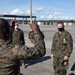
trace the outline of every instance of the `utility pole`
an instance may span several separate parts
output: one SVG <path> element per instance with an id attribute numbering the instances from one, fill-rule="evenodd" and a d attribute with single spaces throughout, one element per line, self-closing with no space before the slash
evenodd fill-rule
<path id="1" fill-rule="evenodd" d="M 32 0 L 30 0 L 30 23 L 32 23 Z"/>
<path id="2" fill-rule="evenodd" d="M 53 13 L 53 26 L 54 24 L 54 9 L 52 15 Z"/>

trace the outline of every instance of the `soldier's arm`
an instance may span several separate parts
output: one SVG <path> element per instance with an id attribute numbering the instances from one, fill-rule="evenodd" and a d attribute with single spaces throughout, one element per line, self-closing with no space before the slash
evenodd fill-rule
<path id="1" fill-rule="evenodd" d="M 73 50 L 73 40 L 71 35 L 70 34 L 67 36 L 68 42 L 67 47 L 66 51 L 67 50 L 65 55 L 69 57 L 70 57 L 71 54 Z"/>
<path id="2" fill-rule="evenodd" d="M 32 30 L 34 33 L 33 38 L 34 36 L 35 44 L 34 42 L 34 47 L 21 46 L 17 49 L 16 54 L 16 56 L 20 59 L 28 59 L 26 58 L 32 59 L 36 59 L 41 57 L 45 55 L 46 52 L 44 38 L 42 36 L 41 32 L 39 30 L 39 26 L 38 28 L 37 24 L 32 24 L 34 25 L 31 25 Z"/>
<path id="3" fill-rule="evenodd" d="M 55 49 L 55 44 L 56 40 L 55 42 L 56 37 L 56 33 L 53 37 L 52 45 L 51 50 L 51 54 L 53 54 Z"/>
<path id="4" fill-rule="evenodd" d="M 34 47 L 20 46 L 17 50 L 15 54 L 17 54 L 14 56 L 16 56 L 20 59 L 29 59 L 27 58 L 32 59 L 36 59 L 41 57 L 44 56 L 46 51 L 45 46 L 44 39 L 42 39 L 42 34 L 41 36 L 40 32 L 36 32 L 36 34 L 34 31 L 34 37 L 35 41 L 34 45 L 36 45 Z"/>

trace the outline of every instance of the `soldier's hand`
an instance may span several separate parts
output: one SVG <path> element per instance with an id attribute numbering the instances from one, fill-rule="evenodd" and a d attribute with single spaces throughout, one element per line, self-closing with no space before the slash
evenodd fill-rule
<path id="1" fill-rule="evenodd" d="M 64 60 L 68 60 L 70 58 L 68 56 L 64 56 Z"/>
<path id="2" fill-rule="evenodd" d="M 31 23 L 27 23 L 29 24 L 32 31 L 37 32 L 39 31 L 39 25 L 38 27 L 37 23 L 33 22 L 31 25 Z"/>
<path id="3" fill-rule="evenodd" d="M 52 54 L 49 56 L 52 58 L 55 56 Z"/>
<path id="4" fill-rule="evenodd" d="M 15 24 L 15 20 L 13 20 L 10 22 L 10 26 L 16 25 Z"/>

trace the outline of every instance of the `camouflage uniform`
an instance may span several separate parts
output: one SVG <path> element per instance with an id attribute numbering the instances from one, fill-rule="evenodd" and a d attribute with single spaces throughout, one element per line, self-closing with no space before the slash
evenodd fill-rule
<path id="1" fill-rule="evenodd" d="M 24 35 L 23 31 L 22 30 L 18 28 L 17 31 L 15 29 L 12 35 L 12 41 L 14 44 L 23 45 L 25 44 Z"/>
<path id="2" fill-rule="evenodd" d="M 25 45 L 24 34 L 22 30 L 18 28 L 17 27 L 17 32 L 15 29 L 13 32 L 12 36 L 11 40 L 12 38 L 12 43 L 14 43 L 16 45 Z M 19 66 L 19 70 L 18 74 L 20 74 L 20 60 L 17 60 L 18 63 L 16 64 Z M 25 67 L 24 60 L 21 60 L 22 64 L 23 69 Z"/>
<path id="3" fill-rule="evenodd" d="M 35 35 L 33 36 L 35 41 L 35 46 L 33 47 L 29 47 L 22 45 L 22 46 L 11 44 L 7 45 L 6 41 L 5 41 L 1 39 L 0 40 L 0 75 L 17 75 L 18 74 L 18 70 L 17 67 L 18 69 L 17 64 L 17 59 L 21 59 L 19 60 L 24 59 L 28 59 L 28 58 L 32 59 L 36 59 L 41 57 L 45 55 L 45 50 L 46 52 L 44 38 L 41 36 L 43 35 L 39 33 L 41 32 L 37 32 L 33 34 Z"/>
<path id="4" fill-rule="evenodd" d="M 64 30 L 65 31 L 60 32 L 56 32 L 53 38 L 53 41 L 51 50 L 51 54 L 55 55 L 54 56 L 54 59 L 53 64 L 55 72 L 55 75 L 66 75 L 69 64 L 69 60 L 65 60 L 64 62 L 63 58 L 64 60 L 64 56 L 66 56 L 70 57 L 71 54 L 73 49 L 73 42 L 72 37 L 70 33 Z M 65 42 L 64 43 L 64 41 L 65 41 Z"/>

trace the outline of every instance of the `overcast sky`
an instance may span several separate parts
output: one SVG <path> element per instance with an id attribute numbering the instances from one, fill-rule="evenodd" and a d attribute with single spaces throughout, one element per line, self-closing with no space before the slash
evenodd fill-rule
<path id="1" fill-rule="evenodd" d="M 58 19 L 71 19 L 69 20 L 74 19 L 75 19 L 75 8 L 74 10 L 75 6 L 75 0 L 32 0 L 32 7 L 33 15 L 37 16 L 37 19 L 43 20 Z M 0 0 L 0 14 L 10 14 L 25 15 L 30 15 L 30 0 Z"/>

